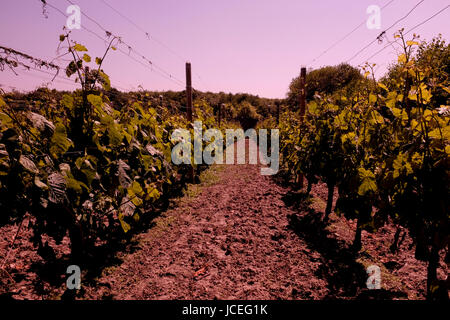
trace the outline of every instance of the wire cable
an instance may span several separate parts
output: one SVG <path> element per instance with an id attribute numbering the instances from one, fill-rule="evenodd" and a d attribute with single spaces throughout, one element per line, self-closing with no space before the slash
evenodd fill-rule
<path id="1" fill-rule="evenodd" d="M 127 46 L 130 52 L 132 51 L 152 65 L 157 69 L 168 76 L 170 78 L 172 78 L 182 83 L 182 81 L 178 79 L 174 76 L 157 65 L 147 58 L 143 54 L 136 50 L 130 45 L 124 41 L 119 37 L 115 35 L 110 31 L 108 30 L 97 21 L 85 13 L 85 11 L 81 11 L 81 14 L 96 25 L 105 32 L 105 33 L 108 37 L 113 35 L 119 39 L 120 39 L 120 42 Z M 70 4 L 75 5 L 74 1 L 69 0 L 65 0 Z"/>
<path id="2" fill-rule="evenodd" d="M 361 49 L 355 53 L 352 57 L 345 61 L 348 63 L 355 58 L 362 52 L 374 43 L 379 40 L 382 35 L 383 35 L 401 21 L 402 21 L 408 17 L 417 7 L 425 1 L 426 0 L 422 0 L 417 3 L 414 6 L 406 15 L 399 19 L 395 22 L 388 28 L 381 32 L 377 38 L 376 38 Z"/>
<path id="3" fill-rule="evenodd" d="M 348 33 L 334 43 L 319 55 L 310 61 L 307 65 L 310 65 L 315 62 L 324 55 L 339 44 L 346 39 L 355 32 L 366 23 L 366 20 L 363 20 L 362 22 Z M 387 7 L 395 1 L 396 0 L 391 0 L 380 9 L 382 10 Z"/>
<path id="4" fill-rule="evenodd" d="M 403 34 L 406 35 L 410 33 L 416 29 L 434 18 L 449 8 L 450 8 L 450 5 L 447 5 L 447 6 L 443 8 L 431 16 L 413 27 Z M 373 58 L 379 54 L 394 43 L 398 43 L 398 39 L 394 41 L 389 43 L 385 46 L 376 52 L 366 59 L 364 60 L 367 61 Z"/>
<path id="5" fill-rule="evenodd" d="M 174 50 L 172 49 L 161 41 L 156 38 L 140 26 L 137 24 L 131 19 L 115 8 L 105 0 L 101 0 L 102 2 L 117 14 L 127 21 L 132 25 L 138 30 L 142 32 L 146 37 L 147 39 L 152 40 L 159 45 L 164 48 L 177 58 L 185 64 L 188 60 Z M 202 84 L 206 87 L 206 85 L 198 73 L 194 71 L 193 73 Z M 391 0 L 391 2 L 393 1 L 395 0 Z"/>
<path id="6" fill-rule="evenodd" d="M 187 60 L 175 51 L 161 41 L 156 38 L 152 35 L 151 36 L 148 32 L 138 25 L 131 19 L 126 16 L 118 10 L 116 9 L 106 1 L 105 0 L 101 0 L 103 3 L 120 16 L 131 24 L 138 30 L 142 32 L 148 39 L 152 40 L 158 44 L 163 47 L 175 56 L 181 61 L 182 61 L 184 64 Z"/>
<path id="7" fill-rule="evenodd" d="M 121 48 L 117 48 L 118 52 L 119 51 L 129 58 L 143 66 L 148 68 L 155 73 L 156 73 L 170 81 L 171 81 L 179 86 L 185 87 L 182 81 L 172 76 L 170 73 L 166 72 L 160 67 L 156 65 L 150 60 L 141 55 L 141 59 L 142 58 L 150 64 L 148 65 L 143 63 L 132 56 Z M 81 28 L 86 31 L 90 33 L 107 44 L 108 40 L 97 33 L 86 27 L 82 24 Z M 47 1 L 45 4 L 67 18 L 67 14 Z M 113 34 L 102 27 L 100 24 L 96 22 L 96 25 L 100 27 L 106 34 L 111 36 Z M 136 54 L 138 54 L 137 50 L 132 49 L 132 47 L 128 46 L 128 49 Z M 124 41 L 119 41 L 123 44 L 127 45 Z M 93 19 L 84 14 L 88 19 Z M 70 3 L 72 1 L 66 0 Z M 116 37 L 119 39 L 121 37 Z"/>

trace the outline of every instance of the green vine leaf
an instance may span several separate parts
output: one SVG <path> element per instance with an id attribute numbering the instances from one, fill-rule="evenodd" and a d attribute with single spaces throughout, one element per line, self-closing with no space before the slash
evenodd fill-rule
<path id="1" fill-rule="evenodd" d="M 84 54 L 83 56 L 83 60 L 87 63 L 91 62 L 91 58 L 88 54 Z"/>
<path id="2" fill-rule="evenodd" d="M 88 51 L 86 47 L 82 45 L 77 43 L 77 45 L 76 43 L 73 47 L 73 49 L 76 51 Z"/>
<path id="3" fill-rule="evenodd" d="M 131 226 L 126 222 L 124 221 L 124 217 L 122 213 L 119 213 L 118 217 L 122 228 L 124 232 L 125 233 L 126 233 L 131 230 Z"/>
<path id="4" fill-rule="evenodd" d="M 129 188 L 127 189 L 128 193 L 128 195 L 135 206 L 138 207 L 142 205 L 144 203 L 143 202 L 140 197 L 142 197 L 142 196 L 144 192 L 141 186 L 137 181 L 133 181 L 133 182 Z"/>
<path id="5" fill-rule="evenodd" d="M 363 197 L 366 193 L 371 192 L 375 192 L 377 191 L 377 187 L 375 179 L 375 174 L 370 171 L 363 168 L 359 168 L 358 171 L 361 182 L 361 184 L 358 189 L 358 194 Z"/>
<path id="6" fill-rule="evenodd" d="M 58 158 L 63 154 L 69 150 L 69 148 L 74 146 L 73 142 L 67 137 L 67 132 L 65 126 L 61 123 L 57 123 L 55 129 L 55 131 L 51 139 L 50 153 L 54 158 Z"/>

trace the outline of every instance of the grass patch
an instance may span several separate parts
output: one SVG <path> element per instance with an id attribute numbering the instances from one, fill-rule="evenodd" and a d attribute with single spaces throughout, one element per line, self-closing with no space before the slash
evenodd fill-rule
<path id="1" fill-rule="evenodd" d="M 168 230 L 170 226 L 174 224 L 177 220 L 177 217 L 173 215 L 169 215 L 165 216 L 161 216 L 154 219 L 154 225 L 150 230 L 150 234 L 152 239 L 160 237 Z M 151 241 L 147 240 L 141 239 L 140 243 L 142 244 L 150 242 Z"/>
<path id="2" fill-rule="evenodd" d="M 363 255 L 356 260 L 356 262 L 362 265 L 366 269 L 371 265 L 376 265 L 380 267 L 381 275 L 381 287 L 387 290 L 394 288 L 400 288 L 404 292 L 408 292 L 407 288 L 403 283 L 400 278 L 392 274 L 384 265 L 381 261 L 377 261 L 371 254 L 369 250 L 362 248 Z M 408 297 L 408 299 L 414 299 L 418 298 L 414 295 L 413 297 Z"/>
<path id="3" fill-rule="evenodd" d="M 316 211 L 324 212 L 326 208 L 326 202 L 320 198 L 316 197 L 312 197 L 310 201 L 310 202 L 314 209 L 318 210 Z"/>
<path id="4" fill-rule="evenodd" d="M 186 202 L 182 200 L 189 200 L 198 196 L 205 187 L 209 187 L 219 182 L 219 173 L 225 170 L 225 165 L 212 165 L 211 167 L 201 173 L 199 177 L 200 181 L 200 184 L 187 184 L 185 189 L 183 193 L 186 199 L 180 199 L 184 202 Z"/>
<path id="5" fill-rule="evenodd" d="M 200 175 L 200 182 L 201 182 L 200 186 L 204 187 L 208 187 L 214 185 L 219 182 L 219 173 L 224 171 L 226 166 L 222 165 L 213 165 L 207 170 L 203 171 Z"/>

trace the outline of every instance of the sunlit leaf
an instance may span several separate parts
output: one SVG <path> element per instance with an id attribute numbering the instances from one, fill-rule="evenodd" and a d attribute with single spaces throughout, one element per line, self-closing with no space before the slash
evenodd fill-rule
<path id="1" fill-rule="evenodd" d="M 358 189 L 358 194 L 362 196 L 371 191 L 376 192 L 377 191 L 377 187 L 375 179 L 375 174 L 370 171 L 363 168 L 359 168 L 358 171 L 361 182 L 361 183 Z"/>
<path id="2" fill-rule="evenodd" d="M 73 47 L 73 49 L 76 51 L 88 51 L 86 47 L 82 45 L 77 43 L 77 45 L 76 43 Z"/>
<path id="3" fill-rule="evenodd" d="M 398 61 L 401 65 L 402 64 L 406 63 L 407 59 L 405 54 L 402 54 L 398 56 Z"/>
<path id="4" fill-rule="evenodd" d="M 69 148 L 73 146 L 73 142 L 67 137 L 67 132 L 65 126 L 61 123 L 57 123 L 55 129 L 54 133 L 51 139 L 50 153 L 51 153 L 54 158 L 57 158 L 69 150 Z"/>
<path id="5" fill-rule="evenodd" d="M 91 57 L 89 55 L 85 54 L 83 56 L 83 60 L 88 63 L 91 62 Z"/>

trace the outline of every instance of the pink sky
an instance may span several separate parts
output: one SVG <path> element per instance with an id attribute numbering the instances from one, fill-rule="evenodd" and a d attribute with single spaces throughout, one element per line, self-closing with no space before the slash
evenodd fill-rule
<path id="1" fill-rule="evenodd" d="M 369 17 L 365 12 L 369 5 L 385 6 L 388 0 L 224 0 L 126 0 L 104 0 L 185 59 L 191 61 L 194 74 L 193 84 L 196 89 L 204 91 L 245 92 L 272 98 L 284 98 L 292 77 L 297 76 L 302 65 L 306 65 L 328 47 Z M 0 15 L 0 45 L 13 48 L 36 57 L 50 60 L 57 56 L 56 50 L 66 19 L 59 13 L 48 7 L 48 19 L 42 16 L 41 0 L 2 0 Z M 72 0 L 81 10 L 113 33 L 121 36 L 138 51 L 178 79 L 185 81 L 184 61 L 156 42 L 146 39 L 145 35 L 99 0 Z M 346 60 L 376 37 L 380 32 L 405 15 L 420 0 L 395 0 L 381 12 L 381 30 L 370 30 L 364 25 L 345 40 L 308 67 L 319 67 L 325 65 L 334 65 Z M 149 90 L 182 90 L 183 88 L 146 68 L 119 52 L 115 51 L 107 56 L 104 69 L 110 76 L 112 84 L 124 89 L 137 89 L 139 85 Z M 51 79 L 50 75 L 18 69 L 19 77 L 8 70 L 0 72 L 0 84 L 5 91 L 13 87 L 22 90 L 31 90 Z M 393 33 L 401 27 L 409 28 L 421 22 L 449 4 L 449 0 L 426 0 L 406 19 L 387 32 L 391 40 Z M 441 33 L 448 42 L 450 34 L 450 8 L 416 30 L 426 40 Z M 102 56 L 105 45 L 94 36 L 82 29 L 72 31 L 72 38 L 86 46 L 91 57 Z M 391 61 L 395 58 L 395 49 L 389 48 L 370 61 L 379 64 L 377 75 L 382 75 Z M 356 66 L 385 45 L 375 43 L 350 62 Z M 103 36 L 101 29 L 83 16 L 81 24 Z M 65 0 L 46 0 L 64 12 L 70 3 Z M 60 80 L 49 86 L 60 89 L 72 89 L 77 86 Z M 68 63 L 59 60 L 61 67 Z M 134 57 L 145 63 L 140 57 Z"/>

